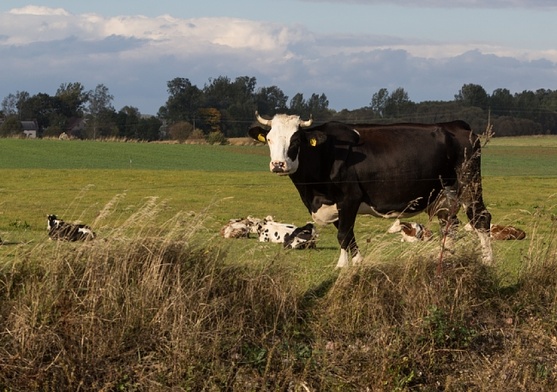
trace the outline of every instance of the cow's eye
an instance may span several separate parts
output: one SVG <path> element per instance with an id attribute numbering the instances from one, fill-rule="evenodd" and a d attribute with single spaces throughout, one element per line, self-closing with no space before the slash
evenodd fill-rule
<path id="1" fill-rule="evenodd" d="M 272 144 L 272 140 L 268 138 L 267 141 L 267 142 L 269 145 Z"/>

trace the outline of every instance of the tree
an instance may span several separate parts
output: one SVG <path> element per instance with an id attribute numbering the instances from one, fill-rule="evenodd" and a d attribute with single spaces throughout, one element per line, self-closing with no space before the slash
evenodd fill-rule
<path id="1" fill-rule="evenodd" d="M 297 93 L 291 98 L 289 106 L 289 110 L 294 113 L 301 115 L 307 114 L 307 105 L 305 101 L 304 97 L 302 93 Z"/>
<path id="2" fill-rule="evenodd" d="M 0 127 L 0 136 L 4 136 L 21 135 L 23 131 L 23 128 L 21 122 L 14 114 L 10 116 L 6 117 L 4 121 Z"/>
<path id="3" fill-rule="evenodd" d="M 181 121 L 194 122 L 198 110 L 203 104 L 203 98 L 201 90 L 195 86 L 186 78 L 175 78 L 167 83 L 167 90 L 169 94 L 165 107 L 161 107 L 158 112 L 159 117 L 171 123 Z"/>
<path id="4" fill-rule="evenodd" d="M 99 136 L 115 136 L 117 133 L 117 129 L 115 125 L 115 112 L 112 104 L 113 96 L 109 93 L 109 89 L 104 84 L 98 84 L 94 90 L 89 91 L 88 95 L 89 99 L 89 104 L 87 108 L 89 120 L 88 129 L 89 136 L 95 139 Z"/>
<path id="5" fill-rule="evenodd" d="M 246 76 L 238 77 L 232 82 L 228 77 L 220 76 L 218 78 L 210 79 L 210 83 L 206 85 L 203 90 L 206 107 L 217 109 L 221 115 L 221 122 L 220 127 L 223 132 L 229 135 L 234 135 L 238 133 L 244 134 L 250 119 L 253 118 L 253 114 L 255 106 L 254 99 L 254 93 L 256 82 L 255 78 Z M 210 132 L 206 124 L 204 124 L 204 132 Z"/>
<path id="6" fill-rule="evenodd" d="M 410 109 L 413 105 L 409 98 L 408 94 L 401 86 L 392 92 L 386 100 L 385 105 L 384 112 L 391 117 L 398 118 L 402 116 L 408 116 L 410 113 Z"/>
<path id="7" fill-rule="evenodd" d="M 510 91 L 505 88 L 499 88 L 494 90 L 489 99 L 489 105 L 493 114 L 496 115 L 507 115 L 512 112 L 515 107 L 514 98 Z"/>
<path id="8" fill-rule="evenodd" d="M 69 118 L 76 117 L 83 117 L 84 105 L 89 100 L 88 94 L 81 83 L 76 82 L 74 83 L 62 83 L 58 89 L 55 96 L 59 98 L 62 103 L 60 113 Z"/>
<path id="9" fill-rule="evenodd" d="M 379 117 L 383 117 L 385 114 L 385 110 L 389 96 L 388 90 L 385 88 L 381 88 L 378 92 L 374 93 L 370 104 L 371 108 Z"/>
<path id="10" fill-rule="evenodd" d="M 327 121 L 330 117 L 329 105 L 329 101 L 325 94 L 318 95 L 314 93 L 307 101 L 307 110 L 312 116 L 320 121 Z"/>
<path id="11" fill-rule="evenodd" d="M 135 139 L 141 139 L 139 136 L 139 127 L 140 113 L 138 109 L 134 107 L 129 106 L 125 106 L 117 113 L 117 119 L 118 135 L 119 137 Z"/>
<path id="12" fill-rule="evenodd" d="M 222 131 L 227 136 L 245 136 L 246 130 L 253 119 L 255 108 L 255 94 L 256 78 L 252 77 L 243 76 L 236 78 L 231 86 L 230 97 L 230 103 L 228 107 L 221 111 L 224 118 Z M 215 140 L 219 139 L 215 136 Z"/>
<path id="13" fill-rule="evenodd" d="M 260 113 L 265 114 L 271 116 L 277 113 L 282 112 L 286 112 L 287 108 L 287 103 L 288 97 L 284 94 L 282 90 L 276 86 L 269 87 L 265 87 L 258 89 L 255 95 L 255 105 L 257 109 Z"/>
<path id="14" fill-rule="evenodd" d="M 50 125 L 51 115 L 58 112 L 56 110 L 60 107 L 57 99 L 45 93 L 39 93 L 18 103 L 19 118 L 22 120 L 36 120 L 40 131 L 44 130 Z"/>
<path id="15" fill-rule="evenodd" d="M 7 96 L 3 98 L 1 105 L 2 111 L 5 117 L 13 115 L 18 115 L 21 120 L 20 112 L 21 108 L 25 102 L 30 98 L 30 94 L 25 91 L 17 91 L 15 94 L 11 93 Z"/>
<path id="16" fill-rule="evenodd" d="M 140 118 L 138 126 L 138 139 L 143 140 L 152 141 L 160 139 L 160 131 L 162 123 L 159 119 L 153 116 L 150 116 L 146 118 Z"/>
<path id="17" fill-rule="evenodd" d="M 11 93 L 7 95 L 9 96 L 4 97 L 1 104 L 2 112 L 5 117 L 14 116 L 16 116 L 18 111 L 17 108 L 17 100 L 16 95 L 15 95 Z"/>
<path id="18" fill-rule="evenodd" d="M 464 84 L 461 89 L 457 95 L 455 95 L 455 100 L 466 106 L 473 106 L 478 107 L 485 110 L 488 109 L 488 94 L 482 86 L 475 84 Z"/>
<path id="19" fill-rule="evenodd" d="M 220 129 L 221 119 L 221 115 L 220 111 L 214 108 L 203 108 L 198 111 L 200 119 L 202 123 L 209 127 L 209 132 L 221 131 Z"/>

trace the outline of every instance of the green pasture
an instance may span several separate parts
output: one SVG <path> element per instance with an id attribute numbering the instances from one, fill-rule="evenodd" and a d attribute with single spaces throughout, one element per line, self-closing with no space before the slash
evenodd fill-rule
<path id="1" fill-rule="evenodd" d="M 0 257 L 9 257 L 22 248 L 47 241 L 46 215 L 53 213 L 68 221 L 80 221 L 93 225 L 100 238 L 111 235 L 113 230 L 147 205 L 155 205 L 156 214 L 148 215 L 152 225 L 160 225 L 179 214 L 183 214 L 186 224 L 192 219 L 203 222 L 199 235 L 216 244 L 222 244 L 233 260 L 258 259 L 260 255 L 274 255 L 291 260 L 309 268 L 328 266 L 333 267 L 339 254 L 333 226 L 321 228 L 318 249 L 309 251 L 284 251 L 274 244 L 260 244 L 255 239 L 233 241 L 221 239 L 218 234 L 220 227 L 230 219 L 251 215 L 258 217 L 272 215 L 279 221 L 302 224 L 310 219 L 289 178 L 275 176 L 268 172 L 268 151 L 266 146 L 225 146 L 79 141 L 0 139 L 0 237 L 5 243 L 0 248 Z M 484 199 L 493 215 L 493 222 L 521 227 L 529 234 L 526 241 L 495 243 L 495 250 L 499 261 L 510 269 L 528 257 L 532 244 L 550 233 L 557 214 L 557 137 L 531 137 L 527 138 L 494 138 L 483 150 Z M 419 246 L 433 248 L 432 244 L 400 244 L 399 237 L 385 234 L 391 221 L 362 216 L 358 219 L 356 230 L 357 238 L 366 255 L 373 259 L 383 257 L 390 252 L 413 251 Z M 427 217 L 421 214 L 415 220 L 425 223 Z"/>

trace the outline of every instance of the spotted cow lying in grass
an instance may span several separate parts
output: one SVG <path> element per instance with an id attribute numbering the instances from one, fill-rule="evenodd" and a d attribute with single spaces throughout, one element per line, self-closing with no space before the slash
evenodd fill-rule
<path id="1" fill-rule="evenodd" d="M 245 218 L 230 219 L 228 223 L 221 228 L 220 233 L 223 238 L 249 238 L 250 234 L 258 234 L 258 228 L 261 223 L 265 220 L 273 221 L 273 217 L 269 216 L 263 220 L 249 216 Z"/>
<path id="2" fill-rule="evenodd" d="M 272 216 L 261 219 L 249 216 L 246 218 L 230 219 L 228 223 L 221 228 L 220 233 L 223 238 L 249 238 L 251 234 L 256 234 L 260 242 L 282 243 L 285 248 L 290 249 L 298 249 L 315 248 L 315 243 L 317 235 L 313 224 L 309 223 L 302 227 L 298 227 L 294 225 L 276 222 Z"/>
<path id="3" fill-rule="evenodd" d="M 263 242 L 282 243 L 285 248 L 290 249 L 300 249 L 315 248 L 315 244 L 317 236 L 313 223 L 308 223 L 302 227 L 298 227 L 292 224 L 279 223 L 272 220 L 264 219 L 258 227 L 259 241 Z"/>
<path id="4" fill-rule="evenodd" d="M 513 226 L 508 226 L 493 224 L 491 224 L 489 233 L 491 238 L 495 240 L 522 240 L 526 238 L 526 233 L 521 229 L 517 228 Z M 465 225 L 465 230 L 469 231 L 473 230 L 470 224 Z"/>
<path id="5" fill-rule="evenodd" d="M 56 215 L 47 215 L 47 227 L 49 238 L 52 240 L 79 241 L 85 241 L 94 239 L 96 235 L 88 225 L 68 223 L 60 219 L 58 219 Z"/>
<path id="6" fill-rule="evenodd" d="M 415 222 L 402 222 L 398 219 L 396 219 L 392 226 L 388 229 L 387 233 L 393 234 L 400 232 L 401 236 L 402 236 L 401 241 L 404 242 L 411 242 L 426 241 L 430 240 L 432 236 L 432 232 L 423 225 Z"/>
<path id="7" fill-rule="evenodd" d="M 285 234 L 283 246 L 287 249 L 314 249 L 316 246 L 316 242 L 317 234 L 313 224 L 308 222 L 305 226 L 296 228 L 293 232 L 289 234 Z"/>

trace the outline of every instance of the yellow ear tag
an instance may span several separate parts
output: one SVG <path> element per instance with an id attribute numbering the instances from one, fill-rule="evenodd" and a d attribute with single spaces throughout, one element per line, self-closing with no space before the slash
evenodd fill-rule
<path id="1" fill-rule="evenodd" d="M 263 134 L 259 134 L 257 138 L 258 138 L 259 141 L 265 143 L 266 141 L 266 139 L 264 135 Z"/>
<path id="2" fill-rule="evenodd" d="M 313 147 L 315 147 L 317 144 L 317 140 L 315 138 L 311 138 L 309 141 L 310 145 Z"/>

